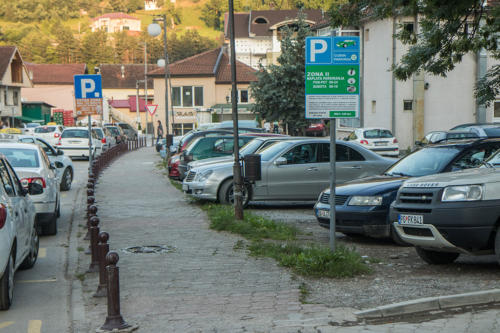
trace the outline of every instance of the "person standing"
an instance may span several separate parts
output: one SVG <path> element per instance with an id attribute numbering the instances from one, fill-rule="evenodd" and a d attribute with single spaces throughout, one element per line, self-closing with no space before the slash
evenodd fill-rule
<path id="1" fill-rule="evenodd" d="M 160 139 L 164 138 L 163 137 L 163 128 L 160 120 L 158 120 L 157 131 L 157 139 L 156 143 L 158 143 Z"/>

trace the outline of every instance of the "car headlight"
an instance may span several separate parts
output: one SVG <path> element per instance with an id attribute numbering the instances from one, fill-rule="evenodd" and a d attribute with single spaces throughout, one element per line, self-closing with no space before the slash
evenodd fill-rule
<path id="1" fill-rule="evenodd" d="M 353 196 L 349 201 L 348 205 L 355 206 L 378 206 L 382 204 L 382 196 Z"/>
<path id="2" fill-rule="evenodd" d="M 483 187 L 482 185 L 466 185 L 464 186 L 450 186 L 445 188 L 443 192 L 442 199 L 443 202 L 464 201 L 476 201 L 482 199 Z"/>
<path id="3" fill-rule="evenodd" d="M 207 171 L 203 171 L 197 174 L 195 178 L 195 181 L 200 182 L 205 181 L 213 172 L 213 170 L 205 170 Z"/>

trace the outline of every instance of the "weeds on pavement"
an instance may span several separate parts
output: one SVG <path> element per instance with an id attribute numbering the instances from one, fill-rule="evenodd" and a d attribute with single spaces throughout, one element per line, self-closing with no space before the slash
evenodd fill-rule
<path id="1" fill-rule="evenodd" d="M 177 190 L 182 191 L 182 183 L 179 182 L 175 180 L 171 179 L 170 180 L 171 183 Z"/>

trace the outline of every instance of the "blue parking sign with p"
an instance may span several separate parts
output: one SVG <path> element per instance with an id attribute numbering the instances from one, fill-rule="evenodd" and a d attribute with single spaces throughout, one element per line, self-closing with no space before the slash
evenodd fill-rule
<path id="1" fill-rule="evenodd" d="M 74 75 L 74 81 L 75 99 L 102 98 L 102 84 L 101 75 Z"/>
<path id="2" fill-rule="evenodd" d="M 332 37 L 306 37 L 306 65 L 323 64 L 332 64 Z"/>

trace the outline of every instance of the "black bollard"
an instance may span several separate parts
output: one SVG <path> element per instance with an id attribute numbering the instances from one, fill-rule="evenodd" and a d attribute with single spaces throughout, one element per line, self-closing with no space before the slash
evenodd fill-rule
<path id="1" fill-rule="evenodd" d="M 108 306 L 107 305 L 108 313 L 104 325 L 100 328 L 103 330 L 111 331 L 115 329 L 119 330 L 127 328 L 132 326 L 125 322 L 120 312 L 119 282 L 119 269 L 116 265 L 119 260 L 118 252 L 110 251 L 106 256 L 107 268 L 106 266 L 107 274 L 108 292 L 107 296 Z"/>
<path id="2" fill-rule="evenodd" d="M 87 211 L 86 216 L 87 222 L 86 224 L 87 228 L 87 232 L 84 238 L 84 240 L 89 240 L 90 238 L 89 229 L 90 231 L 90 220 L 91 216 L 92 216 L 90 212 L 90 208 L 95 202 L 95 197 L 91 196 L 90 195 L 87 199 Z"/>
<path id="3" fill-rule="evenodd" d="M 91 262 L 87 271 L 88 272 L 90 273 L 99 271 L 99 260 L 97 248 L 98 237 L 99 233 L 99 229 L 98 225 L 99 223 L 99 219 L 97 216 L 93 216 L 90 220 L 91 227 L 90 228 L 90 242 L 91 258 Z"/>
<path id="4" fill-rule="evenodd" d="M 94 297 L 103 297 L 107 296 L 107 283 L 106 260 L 106 256 L 109 251 L 109 244 L 107 243 L 109 239 L 109 234 L 106 232 L 99 232 L 99 242 L 97 246 L 98 247 L 99 263 L 99 284 L 97 289 L 93 296 Z"/>
<path id="5" fill-rule="evenodd" d="M 89 208 L 89 215 L 87 221 L 87 226 L 88 228 L 86 237 L 83 239 L 88 240 L 90 239 L 90 230 L 91 226 L 90 222 L 92 218 L 93 217 L 97 215 L 97 213 L 98 209 L 96 205 L 92 204 Z M 85 254 L 91 254 L 90 245 L 89 248 L 88 247 L 86 251 L 85 249 Z M 88 235 L 88 239 L 87 237 Z"/>

